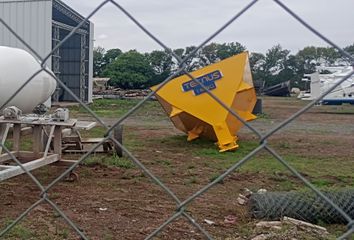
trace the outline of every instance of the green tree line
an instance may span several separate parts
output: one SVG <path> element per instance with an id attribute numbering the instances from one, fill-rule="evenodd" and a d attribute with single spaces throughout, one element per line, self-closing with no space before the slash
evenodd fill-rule
<path id="1" fill-rule="evenodd" d="M 125 89 L 140 89 L 147 88 L 161 82 L 176 71 L 179 66 L 176 60 L 166 52 L 157 50 L 147 53 L 141 53 L 135 50 L 124 52 L 119 49 L 112 49 L 106 50 L 101 47 L 94 48 L 94 77 L 108 77 L 111 79 L 109 84 L 115 87 L 119 87 Z M 254 81 L 264 81 L 266 86 L 270 86 L 282 82 L 290 80 L 293 87 L 301 87 L 301 80 L 304 74 L 314 72 L 318 65 L 348 64 L 351 62 L 341 55 L 338 51 L 331 47 L 320 47 L 308 46 L 299 51 L 294 55 L 288 50 L 283 48 L 278 44 L 267 50 L 265 54 L 254 52 L 250 53 L 250 63 Z M 245 46 L 237 42 L 229 43 L 212 43 L 205 46 L 196 52 L 195 56 L 187 61 L 188 71 L 192 71 L 224 59 L 247 50 Z M 175 54 L 183 58 L 195 50 L 196 46 L 190 46 L 185 48 L 181 48 L 173 50 Z M 354 44 L 350 45 L 344 49 L 354 56 Z"/>

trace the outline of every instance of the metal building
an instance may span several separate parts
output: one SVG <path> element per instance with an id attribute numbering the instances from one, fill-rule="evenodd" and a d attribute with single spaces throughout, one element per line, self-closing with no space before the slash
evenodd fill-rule
<path id="1" fill-rule="evenodd" d="M 43 58 L 80 23 L 85 18 L 60 0 L 0 0 L 0 18 L 37 52 Z M 93 24 L 87 20 L 70 38 L 53 53 L 47 64 L 63 83 L 75 93 L 79 98 L 85 102 L 92 102 L 93 72 Z M 0 23 L 0 45 L 21 48 L 28 50 L 4 25 Z M 53 97 L 53 101 L 72 101 L 75 99 L 59 86 Z"/>

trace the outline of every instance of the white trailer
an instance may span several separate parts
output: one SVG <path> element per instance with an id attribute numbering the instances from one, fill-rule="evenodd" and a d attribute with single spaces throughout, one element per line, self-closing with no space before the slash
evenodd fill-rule
<path id="1" fill-rule="evenodd" d="M 330 88 L 332 87 L 352 71 L 354 67 L 349 66 L 345 67 L 318 67 L 316 73 L 304 75 L 310 79 L 310 93 L 301 99 L 305 100 L 313 100 L 317 98 Z M 348 103 L 354 105 L 354 76 L 351 77 L 339 85 L 335 89 L 325 96 L 321 102 L 321 104 L 328 105 L 340 105 L 344 103 Z M 320 73 L 325 71 L 330 73 L 322 74 Z"/>

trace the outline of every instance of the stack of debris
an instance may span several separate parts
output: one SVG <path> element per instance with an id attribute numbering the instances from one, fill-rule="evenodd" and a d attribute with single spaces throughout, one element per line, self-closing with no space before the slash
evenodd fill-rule
<path id="1" fill-rule="evenodd" d="M 285 212 L 280 210 L 285 206 L 283 205 L 276 211 L 273 209 L 260 208 L 260 205 L 267 205 L 274 200 L 274 193 L 279 197 L 279 193 L 275 193 L 269 192 L 265 189 L 260 189 L 254 193 L 246 188 L 239 195 L 236 201 L 240 205 L 248 207 L 252 216 L 256 218 L 268 219 L 267 221 L 263 220 L 256 223 L 250 232 L 245 236 L 238 235 L 237 237 L 227 238 L 231 240 L 244 240 L 248 239 L 253 240 L 281 240 L 285 239 L 294 240 L 306 239 L 313 240 L 318 239 L 327 240 L 332 239 L 335 237 L 329 233 L 325 227 L 313 224 L 307 221 L 304 221 L 289 217 L 283 214 L 288 214 L 292 215 L 292 212 Z M 303 201 L 309 200 L 308 196 L 312 196 L 311 194 L 306 196 L 302 193 L 291 193 L 292 198 L 296 195 L 300 196 Z M 262 209 L 263 213 L 277 212 L 278 214 L 275 218 L 274 213 L 271 218 L 266 214 L 259 215 L 260 213 L 260 209 Z M 340 196 L 342 200 L 343 191 L 339 192 L 332 192 L 331 195 Z M 295 198 L 295 201 L 288 201 L 291 208 L 297 209 L 292 203 L 298 203 Z M 352 203 L 351 199 L 347 197 L 348 195 L 348 191 L 344 191 L 346 195 L 345 199 Z M 297 217 L 303 219 L 305 217 L 300 215 L 301 211 L 297 211 Z M 286 193 L 287 197 L 290 193 Z M 319 202 L 317 198 L 317 206 Z M 331 199 L 334 200 L 333 196 Z"/>
<path id="2" fill-rule="evenodd" d="M 283 217 L 280 221 L 261 221 L 257 223 L 251 240 L 285 239 L 298 240 L 306 238 L 307 239 L 321 239 L 325 240 L 330 239 L 334 236 L 330 236 L 326 228 L 303 221 L 292 218 L 287 217 Z"/>
<path id="3" fill-rule="evenodd" d="M 95 96 L 94 96 L 97 100 L 97 98 L 112 99 L 141 99 L 146 97 L 151 91 L 150 89 L 132 89 L 126 90 L 119 88 L 115 88 L 113 89 L 107 89 L 94 92 Z"/>

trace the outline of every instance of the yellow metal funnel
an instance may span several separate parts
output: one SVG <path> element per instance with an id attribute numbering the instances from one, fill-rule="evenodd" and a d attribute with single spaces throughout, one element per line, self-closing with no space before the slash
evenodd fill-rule
<path id="1" fill-rule="evenodd" d="M 238 119 L 231 114 L 205 92 L 203 88 L 187 76 L 183 75 L 172 80 L 156 93 L 157 98 L 175 126 L 182 131 L 188 134 L 188 140 L 190 141 L 200 137 L 205 137 L 217 142 L 221 152 L 235 149 L 238 147 L 236 134 L 243 125 Z M 244 120 L 249 121 L 257 118 L 251 113 L 257 100 L 249 64 L 248 52 L 244 52 L 193 72 L 190 74 L 201 82 L 216 96 L 229 107 L 239 114 Z M 158 86 L 153 86 L 153 91 Z"/>

